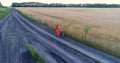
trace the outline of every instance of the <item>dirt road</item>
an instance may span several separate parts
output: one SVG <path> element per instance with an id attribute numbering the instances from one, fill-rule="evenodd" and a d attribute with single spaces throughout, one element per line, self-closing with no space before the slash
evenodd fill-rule
<path id="1" fill-rule="evenodd" d="M 25 18 L 19 13 L 16 10 L 12 9 L 11 9 L 10 13 L 2 20 L 0 22 L 0 63 L 30 63 L 30 57 L 29 53 L 28 55 L 24 54 L 27 53 L 27 49 L 24 44 L 27 44 L 25 43 L 32 45 L 32 46 L 38 54 L 39 54 L 45 59 L 46 63 L 95 63 L 95 61 L 96 60 L 100 61 L 102 63 L 120 63 L 120 58 L 117 58 L 113 56 L 102 52 L 97 50 L 90 47 L 77 42 L 66 37 L 56 37 L 53 31 L 46 27 L 33 22 Z M 92 59 L 96 59 L 94 60 Z"/>

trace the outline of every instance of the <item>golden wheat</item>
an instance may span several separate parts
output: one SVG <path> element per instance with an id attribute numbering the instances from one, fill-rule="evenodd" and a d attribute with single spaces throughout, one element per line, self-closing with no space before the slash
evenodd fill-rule
<path id="1" fill-rule="evenodd" d="M 94 9 L 88 8 L 15 8 L 22 12 L 35 19 L 37 19 L 37 21 L 40 21 L 46 23 L 49 27 L 54 29 L 56 24 L 59 24 L 63 30 L 63 31 L 79 40 L 83 39 L 89 41 L 89 44 L 92 44 L 93 46 L 97 46 L 97 47 L 102 49 L 104 50 L 111 51 L 111 54 L 115 54 L 114 53 L 120 57 L 120 28 L 119 30 L 120 26 L 120 20 L 119 22 L 120 18 L 119 16 L 120 12 L 119 13 L 120 9 L 114 8 L 116 9 L 110 9 L 112 8 L 107 9 L 99 8 L 92 8 Z"/>

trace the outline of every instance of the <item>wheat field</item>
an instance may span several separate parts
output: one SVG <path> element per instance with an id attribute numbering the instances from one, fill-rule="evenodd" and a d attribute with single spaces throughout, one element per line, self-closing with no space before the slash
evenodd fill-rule
<path id="1" fill-rule="evenodd" d="M 73 37 L 77 40 L 85 40 L 85 43 L 91 46 L 104 51 L 106 52 L 114 55 L 120 57 L 120 8 L 32 8 L 28 7 L 30 8 L 15 8 L 18 10 L 23 13 L 28 15 L 28 17 L 35 19 L 37 20 L 35 21 L 41 22 L 47 24 L 50 28 L 55 29 L 56 24 L 59 24 L 63 31 L 69 36 Z"/>

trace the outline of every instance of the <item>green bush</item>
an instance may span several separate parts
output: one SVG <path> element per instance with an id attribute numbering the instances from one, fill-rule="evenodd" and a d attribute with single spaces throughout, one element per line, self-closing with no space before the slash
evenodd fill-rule
<path id="1" fill-rule="evenodd" d="M 9 12 L 10 10 L 10 8 L 0 8 L 0 19 L 4 18 Z"/>

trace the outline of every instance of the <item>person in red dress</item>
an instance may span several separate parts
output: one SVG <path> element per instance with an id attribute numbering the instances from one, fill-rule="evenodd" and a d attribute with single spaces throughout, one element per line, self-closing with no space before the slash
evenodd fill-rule
<path id="1" fill-rule="evenodd" d="M 56 25 L 55 33 L 58 37 L 60 35 L 61 31 L 59 25 Z"/>

